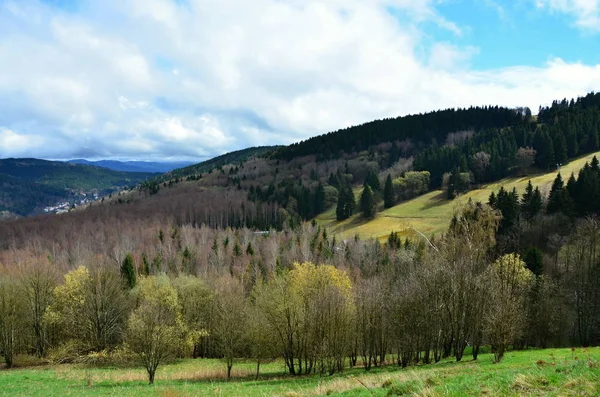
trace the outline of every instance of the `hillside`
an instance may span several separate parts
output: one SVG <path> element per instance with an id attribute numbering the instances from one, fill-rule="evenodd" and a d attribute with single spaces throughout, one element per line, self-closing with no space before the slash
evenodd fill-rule
<path id="1" fill-rule="evenodd" d="M 81 164 L 95 166 L 109 169 L 117 171 L 132 172 L 159 173 L 163 173 L 171 171 L 174 169 L 186 167 L 195 163 L 191 162 L 159 162 L 137 161 L 122 161 L 108 160 L 90 161 L 83 159 L 74 159 L 67 161 L 67 163 L 74 164 Z"/>
<path id="2" fill-rule="evenodd" d="M 363 220 L 360 215 L 355 215 L 348 219 L 340 222 L 336 221 L 335 208 L 331 208 L 326 212 L 320 215 L 316 219 L 320 225 L 325 226 L 332 232 L 342 238 L 350 238 L 358 235 L 362 238 L 376 238 L 380 240 L 386 239 L 393 230 L 405 236 L 414 235 L 416 230 L 427 235 L 440 234 L 447 230 L 450 221 L 457 208 L 463 205 L 469 200 L 486 202 L 492 192 L 496 193 L 502 186 L 509 191 L 515 188 L 521 195 L 530 179 L 534 186 L 539 186 L 545 196 L 558 172 L 554 171 L 546 173 L 541 173 L 524 176 L 506 178 L 480 187 L 460 195 L 452 201 L 446 199 L 444 192 L 440 190 L 435 190 L 418 197 L 409 201 L 403 202 L 393 207 L 378 213 L 375 219 L 368 221 Z M 600 152 L 596 152 L 573 161 L 562 166 L 560 170 L 562 176 L 566 179 L 573 173 L 576 175 L 586 162 L 590 162 L 594 156 L 600 156 Z M 362 189 L 354 189 L 357 202 Z"/>
<path id="3" fill-rule="evenodd" d="M 213 169 L 226 165 L 236 165 L 244 162 L 252 157 L 258 157 L 275 150 L 279 148 L 279 146 L 264 146 L 260 147 L 252 147 L 227 153 L 213 158 L 200 163 L 173 170 L 160 177 L 161 180 L 167 180 L 175 178 L 180 178 L 203 173 L 209 172 Z"/>
<path id="4" fill-rule="evenodd" d="M 69 164 L 62 162 L 33 159 L 10 159 L 0 159 L 0 211 L 8 211 L 22 216 L 40 212 L 44 207 L 54 205 L 61 201 L 71 201 L 80 200 L 90 194 L 107 194 L 128 186 L 133 186 L 155 175 L 151 173 L 131 173 L 84 165 Z"/>

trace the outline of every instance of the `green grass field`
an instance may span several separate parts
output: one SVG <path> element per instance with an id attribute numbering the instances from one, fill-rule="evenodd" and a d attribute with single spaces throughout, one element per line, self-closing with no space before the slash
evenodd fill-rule
<path id="1" fill-rule="evenodd" d="M 362 238 L 376 238 L 381 240 L 385 239 L 392 231 L 396 231 L 405 236 L 413 236 L 417 230 L 428 236 L 442 233 L 446 230 L 455 211 L 470 199 L 476 201 L 487 202 L 490 194 L 499 190 L 502 185 L 509 190 L 516 188 L 519 193 L 523 193 L 529 180 L 531 180 L 534 186 L 539 186 L 543 194 L 548 192 L 551 184 L 556 177 L 557 171 L 549 173 L 507 178 L 465 193 L 452 201 L 446 200 L 442 191 L 433 191 L 409 201 L 400 204 L 389 209 L 378 212 L 376 218 L 368 222 L 362 219 L 360 215 L 356 215 L 342 222 L 335 221 L 335 207 L 320 215 L 316 219 L 320 225 L 327 227 L 329 231 L 341 238 L 350 238 L 358 234 Z M 573 172 L 576 176 L 580 169 L 596 155 L 600 157 L 600 151 L 575 160 L 561 167 L 560 171 L 565 182 Z M 355 192 L 358 201 L 361 188 Z"/>
<path id="2" fill-rule="evenodd" d="M 428 396 L 460 396 L 473 395 L 508 396 L 600 396 L 600 348 L 532 350 L 508 353 L 501 364 L 493 364 L 491 354 L 482 354 L 477 362 L 467 359 L 459 363 L 449 359 L 436 364 L 418 366 L 405 369 L 392 365 L 367 371 L 357 368 L 329 377 L 312 376 L 291 377 L 284 374 L 282 362 L 266 364 L 259 381 L 253 379 L 254 365 L 251 361 L 234 365 L 234 379 L 228 383 L 225 379 L 225 365 L 218 360 L 190 359 L 159 367 L 155 385 L 147 386 L 144 370 L 135 368 L 93 368 L 80 365 L 59 365 L 0 370 L 0 395 L 15 396 L 71 396 L 94 395 L 143 396 L 314 396 L 323 395 L 346 396 L 382 396 L 405 395 Z"/>

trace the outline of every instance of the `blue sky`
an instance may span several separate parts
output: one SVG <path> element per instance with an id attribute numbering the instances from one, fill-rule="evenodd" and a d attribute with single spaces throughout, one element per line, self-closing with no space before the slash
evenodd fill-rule
<path id="1" fill-rule="evenodd" d="M 600 88 L 600 0 L 181 0 L 0 0 L 0 115 L 0 157 L 16 157 L 166 160 L 198 160 L 253 145 L 286 144 L 347 126 L 376 119 L 452 107 L 476 105 L 530 106 L 534 112 L 554 99 L 579 96 Z"/>

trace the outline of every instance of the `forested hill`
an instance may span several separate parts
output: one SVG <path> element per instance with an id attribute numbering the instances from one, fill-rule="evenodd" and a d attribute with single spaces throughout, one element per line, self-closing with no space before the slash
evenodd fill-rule
<path id="1" fill-rule="evenodd" d="M 460 131 L 476 131 L 493 128 L 501 128 L 522 123 L 531 115 L 529 110 L 524 108 L 517 111 L 507 108 L 495 106 L 496 107 L 474 107 L 467 109 L 450 109 L 421 114 L 378 120 L 340 130 L 316 137 L 282 148 L 276 153 L 275 157 L 288 160 L 295 157 L 317 154 L 320 159 L 328 159 L 336 157 L 343 153 L 348 153 L 366 150 L 370 147 L 381 143 L 397 141 L 408 141 L 419 146 L 432 144 L 432 142 L 445 143 L 448 135 Z"/>
<path id="2" fill-rule="evenodd" d="M 0 159 L 0 211 L 6 211 L 23 216 L 38 212 L 46 206 L 55 205 L 58 201 L 71 200 L 80 195 L 94 193 L 105 194 L 129 186 L 133 186 L 157 174 L 149 173 L 133 173 L 117 171 L 92 166 L 69 164 L 63 162 L 34 159 Z"/>
<path id="3" fill-rule="evenodd" d="M 252 147 L 227 153 L 213 158 L 200 163 L 173 170 L 159 177 L 160 180 L 168 180 L 172 178 L 181 178 L 204 173 L 228 164 L 239 164 L 247 160 L 252 157 L 258 157 L 275 150 L 279 148 L 279 146 L 261 146 L 257 147 Z"/>
<path id="4" fill-rule="evenodd" d="M 163 173 L 168 172 L 174 169 L 181 168 L 194 164 L 194 162 L 160 162 L 138 161 L 122 161 L 108 160 L 90 161 L 83 159 L 74 159 L 66 162 L 68 163 L 90 165 L 109 169 L 117 171 L 132 172 L 159 173 Z"/>

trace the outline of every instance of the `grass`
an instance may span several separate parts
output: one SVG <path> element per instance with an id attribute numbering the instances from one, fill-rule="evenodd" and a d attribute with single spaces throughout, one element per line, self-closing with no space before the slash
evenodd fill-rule
<path id="1" fill-rule="evenodd" d="M 8 370 L 0 370 L 0 395 L 21 396 L 71 396 L 94 395 L 145 396 L 274 396 L 297 397 L 326 395 L 351 397 L 411 395 L 415 396 L 456 396 L 479 395 L 502 396 L 600 396 L 600 348 L 583 349 L 558 349 L 509 352 L 501 364 L 493 364 L 491 354 L 480 355 L 479 361 L 464 360 L 458 364 L 449 359 L 436 364 L 418 366 L 402 369 L 392 365 L 366 372 L 358 367 L 330 377 L 309 376 L 292 378 L 284 374 L 282 362 L 267 363 L 259 381 L 253 381 L 254 364 L 250 362 L 237 363 L 234 367 L 235 381 L 225 381 L 225 365 L 218 360 L 190 359 L 159 367 L 156 384 L 152 386 L 147 385 L 144 371 L 136 368 L 91 368 L 79 365 L 59 365 Z"/>
<path id="2" fill-rule="evenodd" d="M 370 221 L 363 220 L 360 215 L 356 215 L 344 221 L 338 222 L 335 218 L 335 208 L 331 208 L 326 212 L 320 215 L 316 219 L 319 224 L 327 227 L 329 231 L 343 239 L 347 239 L 358 235 L 362 238 L 374 238 L 382 240 L 386 239 L 392 231 L 396 231 L 405 236 L 415 236 L 415 229 L 428 236 L 443 233 L 447 228 L 453 215 L 459 207 L 463 205 L 469 200 L 487 202 L 490 194 L 497 191 L 503 186 L 509 190 L 516 188 L 519 193 L 523 193 L 529 180 L 531 180 L 532 184 L 539 187 L 543 194 L 548 192 L 552 183 L 556 177 L 558 170 L 549 173 L 533 174 L 527 176 L 506 178 L 494 183 L 485 185 L 461 195 L 452 201 L 446 200 L 441 190 L 433 191 L 409 201 L 404 202 L 389 209 L 378 212 L 376 218 Z M 577 159 L 561 167 L 560 172 L 566 182 L 572 172 L 576 175 L 586 162 L 590 162 L 594 155 L 600 156 L 600 151 Z M 359 190 L 355 191 L 358 201 Z"/>

